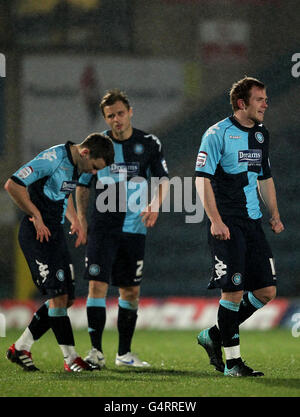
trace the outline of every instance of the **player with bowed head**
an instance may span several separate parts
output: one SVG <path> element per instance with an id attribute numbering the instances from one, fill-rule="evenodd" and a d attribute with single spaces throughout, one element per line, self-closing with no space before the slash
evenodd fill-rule
<path id="1" fill-rule="evenodd" d="M 92 367 L 77 354 L 70 320 L 67 313 L 67 309 L 72 303 L 74 299 L 74 280 L 73 267 L 64 233 L 63 224 L 66 216 L 70 223 L 70 233 L 77 236 L 75 247 L 82 245 L 84 238 L 84 232 L 77 216 L 71 193 L 75 190 L 79 176 L 84 173 L 94 173 L 112 163 L 114 159 L 114 152 L 112 142 L 107 136 L 97 133 L 92 133 L 80 145 L 70 142 L 52 147 L 42 152 L 29 162 L 16 171 L 6 183 L 4 187 L 15 203 L 25 214 L 19 229 L 19 243 L 30 269 L 33 281 L 43 295 L 48 299 L 33 316 L 31 322 L 17 341 L 7 350 L 7 358 L 27 371 L 37 371 L 38 369 L 33 362 L 31 352 L 31 345 L 51 328 L 62 351 L 64 359 L 64 369 L 69 372 L 79 372 L 83 370 L 92 370 Z"/>

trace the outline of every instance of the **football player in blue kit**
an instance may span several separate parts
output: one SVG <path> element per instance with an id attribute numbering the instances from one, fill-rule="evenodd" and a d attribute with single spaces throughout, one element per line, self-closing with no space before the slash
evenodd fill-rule
<path id="1" fill-rule="evenodd" d="M 64 369 L 69 372 L 79 372 L 83 370 L 92 370 L 91 366 L 80 358 L 76 351 L 71 323 L 66 310 L 72 303 L 74 299 L 74 278 L 72 261 L 70 257 L 64 232 L 63 224 L 66 216 L 70 223 L 70 233 L 77 235 L 75 248 L 83 243 L 85 237 L 74 206 L 71 192 L 75 190 L 79 175 L 83 173 L 94 173 L 112 163 L 114 159 L 114 152 L 112 142 L 106 135 L 95 133 L 90 135 L 80 144 L 74 144 L 70 142 L 52 147 L 42 152 L 29 162 L 16 171 L 6 183 L 5 188 L 18 207 L 26 214 L 21 223 L 19 231 L 19 242 L 31 272 L 34 283 L 47 300 L 34 315 L 29 325 L 17 341 L 7 350 L 7 358 L 27 371 L 38 371 L 32 360 L 31 350 L 32 344 L 51 328 L 62 351 L 64 358 Z"/>
<path id="2" fill-rule="evenodd" d="M 218 370 L 229 376 L 262 376 L 263 373 L 252 369 L 241 359 L 239 331 L 239 325 L 276 296 L 276 279 L 273 255 L 265 236 L 261 224 L 262 213 L 260 209 L 258 193 L 265 204 L 270 215 L 270 226 L 276 234 L 281 233 L 284 229 L 278 210 L 275 187 L 271 172 L 269 158 L 269 134 L 263 123 L 265 111 L 269 108 L 265 85 L 255 78 L 246 77 L 233 84 L 230 94 L 230 99 L 233 110 L 233 115 L 211 126 L 203 136 L 196 163 L 196 187 L 209 220 L 208 240 L 211 249 L 213 265 L 209 289 L 220 288 L 221 294 L 216 325 L 199 333 L 197 342 L 206 349 L 211 364 Z M 224 347 L 226 362 L 223 362 L 221 346 Z"/>
<path id="3" fill-rule="evenodd" d="M 100 105 L 104 119 L 110 129 L 104 133 L 112 138 L 115 152 L 115 163 L 97 172 L 96 192 L 92 213 L 88 228 L 87 251 L 87 263 L 85 277 L 89 282 L 89 291 L 87 299 L 87 307 L 88 329 L 92 347 L 85 360 L 101 369 L 105 364 L 102 343 L 102 335 L 106 321 L 106 296 L 110 284 L 119 288 L 117 329 L 119 334 L 118 350 L 115 361 L 116 366 L 148 367 L 150 363 L 140 360 L 137 355 L 131 352 L 131 343 L 136 325 L 144 258 L 146 229 L 155 225 L 159 212 L 159 208 L 168 191 L 168 175 L 160 141 L 157 137 L 132 127 L 131 122 L 133 111 L 124 92 L 117 89 L 109 91 L 103 98 Z M 87 231 L 87 209 L 93 175 L 83 175 L 80 179 L 79 186 L 76 191 L 76 200 L 79 219 Z M 139 200 L 144 201 L 143 193 L 150 178 L 157 178 L 156 192 L 150 204 L 144 206 L 137 204 L 135 209 L 131 203 L 140 192 Z M 111 203 L 104 206 L 105 195 Z"/>

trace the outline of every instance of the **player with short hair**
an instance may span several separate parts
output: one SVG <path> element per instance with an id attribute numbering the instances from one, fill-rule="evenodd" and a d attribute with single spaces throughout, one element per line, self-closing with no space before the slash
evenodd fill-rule
<path id="1" fill-rule="evenodd" d="M 119 288 L 118 319 L 119 344 L 115 362 L 116 366 L 146 367 L 150 364 L 140 360 L 131 350 L 131 343 L 136 325 L 141 283 L 143 275 L 146 229 L 155 225 L 160 207 L 168 189 L 167 170 L 160 141 L 157 137 L 132 127 L 133 110 L 125 93 L 116 89 L 107 92 L 101 102 L 100 107 L 105 120 L 110 129 L 104 133 L 112 139 L 115 152 L 115 161 L 113 165 L 97 172 L 96 192 L 93 211 L 89 225 L 87 244 L 87 263 L 85 279 L 89 280 L 89 290 L 87 302 L 88 329 L 92 347 L 85 360 L 101 369 L 105 364 L 102 343 L 102 335 L 106 320 L 106 297 L 110 283 Z M 87 210 L 93 175 L 83 175 L 76 191 L 78 216 L 87 231 Z M 145 207 L 136 200 L 143 200 L 143 190 L 147 188 L 147 181 L 156 176 L 159 182 L 162 179 L 150 204 Z M 104 208 L 105 196 L 112 205 Z M 133 207 L 136 201 L 137 208 Z"/>
<path id="2" fill-rule="evenodd" d="M 261 223 L 262 214 L 260 208 L 257 189 L 269 212 L 271 229 L 277 234 L 285 230 L 280 218 L 277 204 L 276 193 L 269 162 L 269 134 L 263 123 L 265 111 L 268 107 L 268 100 L 265 85 L 260 81 L 251 77 L 246 77 L 233 84 L 230 94 L 233 115 L 211 126 L 203 136 L 196 163 L 196 187 L 209 219 L 208 239 L 212 254 L 213 266 L 209 289 L 220 288 L 221 292 L 217 324 L 211 328 L 201 331 L 198 337 L 198 343 L 206 349 L 211 363 L 218 370 L 229 376 L 262 376 L 263 372 L 255 371 L 242 362 L 240 350 L 239 325 L 276 296 L 276 279 L 273 255 L 262 228 Z M 221 344 L 224 348 L 226 364 L 222 360 Z"/>
<path id="3" fill-rule="evenodd" d="M 67 313 L 67 309 L 72 303 L 74 299 L 74 283 L 73 268 L 64 233 L 63 225 L 65 217 L 71 222 L 70 233 L 77 235 L 75 248 L 83 243 L 84 234 L 75 209 L 71 193 L 75 190 L 79 175 L 84 172 L 93 174 L 113 162 L 114 154 L 113 146 L 110 138 L 102 134 L 95 133 L 90 135 L 80 144 L 74 144 L 70 142 L 52 147 L 40 153 L 32 160 L 17 170 L 7 182 L 4 187 L 19 208 L 27 214 L 21 222 L 18 239 L 30 269 L 33 281 L 43 295 L 47 297 L 48 301 L 42 305 L 34 315 L 29 325 L 18 340 L 7 350 L 7 358 L 27 371 L 38 371 L 32 360 L 31 350 L 32 344 L 51 328 L 62 351 L 64 358 L 64 369 L 69 372 L 79 372 L 83 370 L 92 370 L 91 366 L 81 359 L 77 354 L 70 320 Z"/>

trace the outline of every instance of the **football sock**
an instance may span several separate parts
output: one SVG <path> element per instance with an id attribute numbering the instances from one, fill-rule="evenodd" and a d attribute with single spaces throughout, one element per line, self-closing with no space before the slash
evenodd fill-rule
<path id="1" fill-rule="evenodd" d="M 31 322 L 28 327 L 31 332 L 33 336 L 34 340 L 37 340 L 50 329 L 50 326 L 48 314 L 48 304 L 46 301 L 37 311 L 34 315 Z"/>
<path id="2" fill-rule="evenodd" d="M 67 314 L 67 308 L 49 308 L 48 313 L 49 318 L 49 322 L 58 343 L 61 349 L 64 356 L 65 361 L 69 364 L 78 356 L 75 350 L 75 345 L 73 333 L 70 320 Z"/>
<path id="3" fill-rule="evenodd" d="M 78 357 L 78 355 L 76 351 L 74 346 L 68 345 L 60 345 L 61 350 L 63 354 L 65 362 L 69 365 L 71 365 L 74 360 Z"/>
<path id="4" fill-rule="evenodd" d="M 240 324 L 244 322 L 246 320 L 256 311 L 264 306 L 264 304 L 254 296 L 252 292 L 248 292 L 243 295 L 243 298 L 240 304 L 239 313 L 239 322 Z"/>
<path id="5" fill-rule="evenodd" d="M 45 302 L 34 314 L 32 319 L 29 325 L 25 330 L 18 340 L 14 343 L 17 350 L 23 350 L 30 351 L 33 343 L 49 330 L 50 326 L 48 316 L 48 307 Z"/>
<path id="6" fill-rule="evenodd" d="M 214 342 L 218 343 L 222 343 L 221 337 L 219 329 L 217 325 L 214 325 L 214 326 L 210 328 L 208 332 L 210 337 Z"/>
<path id="7" fill-rule="evenodd" d="M 29 352 L 30 352 L 33 342 L 34 344 L 34 339 L 32 334 L 28 327 L 24 330 L 24 332 L 23 333 L 15 343 L 15 348 L 18 350 L 25 350 Z"/>
<path id="8" fill-rule="evenodd" d="M 88 330 L 92 346 L 103 353 L 102 346 L 102 336 L 106 321 L 106 298 L 94 298 L 88 297 L 86 306 L 87 310 Z"/>
<path id="9" fill-rule="evenodd" d="M 137 318 L 137 303 L 132 303 L 128 301 L 119 298 L 119 303 L 118 318 L 117 325 L 119 334 L 119 338 L 118 355 L 123 355 L 131 351 L 131 343 L 132 339 L 135 329 Z"/>
<path id="10" fill-rule="evenodd" d="M 247 320 L 253 313 L 264 306 L 264 304 L 254 296 L 252 292 L 248 292 L 244 293 L 243 298 L 240 304 L 239 311 L 239 317 L 238 319 L 240 324 Z M 209 335 L 213 341 L 218 342 L 220 342 L 221 339 L 219 330 L 217 326 L 217 324 L 209 329 Z"/>
<path id="11" fill-rule="evenodd" d="M 223 343 L 227 367 L 231 368 L 236 360 L 236 359 L 240 358 L 240 349 L 239 326 L 238 316 L 239 314 L 239 303 L 231 302 L 227 300 L 220 300 L 219 308 L 218 313 L 218 324 L 222 341 Z"/>

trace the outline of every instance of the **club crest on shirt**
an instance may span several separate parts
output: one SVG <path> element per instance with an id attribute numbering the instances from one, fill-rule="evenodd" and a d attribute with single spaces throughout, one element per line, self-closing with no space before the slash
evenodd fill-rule
<path id="1" fill-rule="evenodd" d="M 134 153 L 138 155 L 142 155 L 140 154 L 144 153 L 144 146 L 142 144 L 138 143 L 134 145 Z"/>
<path id="2" fill-rule="evenodd" d="M 260 143 L 263 143 L 264 141 L 264 137 L 262 133 L 260 132 L 256 132 L 255 135 L 256 140 Z"/>

